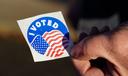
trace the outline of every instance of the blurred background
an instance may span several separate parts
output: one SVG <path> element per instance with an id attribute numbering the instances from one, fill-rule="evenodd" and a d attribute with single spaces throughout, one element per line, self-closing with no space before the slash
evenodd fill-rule
<path id="1" fill-rule="evenodd" d="M 78 76 L 78 74 L 73 65 L 70 58 L 66 58 L 48 62 L 36 63 L 33 62 L 32 56 L 29 49 L 27 44 L 18 26 L 16 21 L 20 19 L 22 19 L 41 14 L 58 11 L 62 11 L 63 14 L 67 24 L 68 25 L 71 37 L 74 43 L 77 42 L 79 34 L 82 32 L 86 32 L 88 34 L 94 30 L 98 30 L 97 29 L 101 30 L 105 28 L 109 28 L 109 30 L 111 30 L 117 27 L 120 23 L 127 22 L 128 18 L 127 11 L 127 2 L 125 2 L 125 0 L 78 0 L 0 0 L 0 76 L 52 76 Z M 94 28 L 97 27 L 96 29 Z"/>

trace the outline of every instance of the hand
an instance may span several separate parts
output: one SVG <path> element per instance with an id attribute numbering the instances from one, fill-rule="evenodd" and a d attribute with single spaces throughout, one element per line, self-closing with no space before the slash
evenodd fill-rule
<path id="1" fill-rule="evenodd" d="M 100 34 L 93 36 L 87 37 L 82 40 L 77 44 L 74 46 L 71 53 L 73 57 L 73 60 L 74 64 L 82 76 L 127 76 L 128 74 L 128 24 L 123 24 L 124 26 L 119 27 L 113 31 L 110 32 L 106 34 Z M 95 62 L 93 65 L 93 61 L 97 60 L 97 58 L 99 62 L 96 62 L 96 65 L 97 63 L 99 67 L 95 66 Z M 101 64 L 99 63 L 100 61 L 101 63 Z M 103 63 L 104 61 L 105 65 Z"/>

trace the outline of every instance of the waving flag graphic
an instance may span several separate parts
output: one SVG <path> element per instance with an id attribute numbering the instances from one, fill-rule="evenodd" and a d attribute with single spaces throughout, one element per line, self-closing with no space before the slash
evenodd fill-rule
<path id="1" fill-rule="evenodd" d="M 56 30 L 51 30 L 53 31 L 47 32 L 42 36 L 50 46 L 47 51 L 48 51 L 47 56 L 54 57 L 60 56 L 65 52 L 63 52 L 68 45 L 68 39 L 65 37 L 63 35 L 60 31 Z"/>
<path id="2" fill-rule="evenodd" d="M 53 30 L 49 32 L 45 32 L 43 36 L 42 37 L 39 35 L 36 36 L 31 43 L 31 44 L 33 47 L 33 49 L 34 47 L 36 51 L 39 51 L 37 52 L 44 55 L 47 49 L 47 51 L 48 51 L 46 55 L 50 57 L 56 57 L 61 56 L 64 52 L 64 51 L 68 46 L 68 39 L 65 37 L 63 35 L 60 31 L 56 30 Z"/>

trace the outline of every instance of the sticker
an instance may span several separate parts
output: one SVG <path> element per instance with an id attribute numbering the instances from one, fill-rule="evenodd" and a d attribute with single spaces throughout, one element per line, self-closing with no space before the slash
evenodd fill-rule
<path id="1" fill-rule="evenodd" d="M 26 18 L 28 19 L 19 20 L 17 21 L 20 28 L 30 48 L 34 61 L 35 62 L 39 62 L 44 61 L 57 59 L 65 57 L 68 57 L 69 55 L 67 51 L 70 51 L 69 47 L 71 46 L 71 40 L 69 35 L 69 31 L 65 22 L 63 16 L 61 12 L 55 12 L 51 13 L 40 15 L 34 17 Z"/>

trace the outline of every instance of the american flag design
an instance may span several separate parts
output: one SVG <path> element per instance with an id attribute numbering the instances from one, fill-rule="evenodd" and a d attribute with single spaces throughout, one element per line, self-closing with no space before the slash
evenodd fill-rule
<path id="1" fill-rule="evenodd" d="M 68 47 L 69 43 L 69 42 L 68 38 L 63 35 L 63 33 L 62 33 L 58 30 L 53 30 L 49 32 L 45 32 L 41 37 L 41 35 L 37 35 L 33 40 L 31 43 L 32 47 L 39 53 L 43 55 L 45 55 L 49 57 L 58 57 L 64 54 L 64 50 Z"/>

